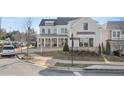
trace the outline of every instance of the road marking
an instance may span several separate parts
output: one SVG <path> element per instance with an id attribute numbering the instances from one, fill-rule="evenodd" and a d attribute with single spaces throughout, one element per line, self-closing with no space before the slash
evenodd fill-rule
<path id="1" fill-rule="evenodd" d="M 78 72 L 72 72 L 77 76 L 83 76 Z"/>

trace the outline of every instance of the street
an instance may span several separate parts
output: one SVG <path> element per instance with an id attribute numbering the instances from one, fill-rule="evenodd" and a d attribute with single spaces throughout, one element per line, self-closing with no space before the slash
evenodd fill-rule
<path id="1" fill-rule="evenodd" d="M 38 72 L 43 69 L 45 69 L 40 67 L 30 64 L 32 63 L 30 63 L 22 62 L 18 61 L 16 57 L 9 58 L 5 58 L 5 57 L 1 59 L 0 60 L 0 75 L 3 76 L 7 76 L 5 75 L 10 76 L 30 76 L 39 75 Z"/>
<path id="2" fill-rule="evenodd" d="M 116 72 L 112 73 L 105 71 L 107 72 L 89 70 L 87 71 L 88 70 L 80 71 L 75 71 L 75 72 L 63 70 L 59 70 L 47 68 L 42 67 L 38 66 L 35 65 L 27 62 L 23 62 L 19 61 L 16 57 L 4 57 L 0 59 L 0 76 L 123 76 L 124 74 L 124 73 L 122 73 Z"/>

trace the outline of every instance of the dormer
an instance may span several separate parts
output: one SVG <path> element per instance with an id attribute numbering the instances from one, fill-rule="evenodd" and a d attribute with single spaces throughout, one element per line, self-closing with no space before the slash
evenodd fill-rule
<path id="1" fill-rule="evenodd" d="M 45 26 L 53 26 L 54 25 L 54 21 L 45 21 Z"/>

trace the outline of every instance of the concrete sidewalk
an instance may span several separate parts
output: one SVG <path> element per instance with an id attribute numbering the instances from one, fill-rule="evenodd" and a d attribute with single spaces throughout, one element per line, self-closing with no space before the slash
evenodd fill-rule
<path id="1" fill-rule="evenodd" d="M 119 66 L 107 65 L 93 65 L 91 66 L 86 67 L 83 69 L 102 69 L 105 70 L 103 69 L 112 70 L 124 70 L 124 66 Z"/>
<path id="2" fill-rule="evenodd" d="M 34 62 L 30 62 L 33 63 L 35 65 L 47 68 L 59 70 L 73 71 L 77 71 L 90 70 L 94 70 L 92 71 L 98 70 L 102 70 L 106 71 L 110 70 L 119 71 L 117 70 L 124 72 L 124 63 L 118 63 L 120 62 L 114 63 L 116 62 L 111 62 L 111 65 L 110 63 L 108 64 L 104 62 L 100 62 L 94 61 L 95 62 L 90 61 L 92 62 L 86 61 L 74 61 L 74 64 L 91 64 L 91 66 L 86 67 L 82 68 L 74 67 L 61 67 L 55 66 L 56 61 L 57 62 L 62 63 L 71 63 L 71 61 L 69 60 L 65 60 L 53 59 L 49 57 L 44 57 L 34 54 L 31 55 L 35 57 L 35 59 L 39 59 L 38 60 Z M 19 55 L 20 57 L 23 55 Z"/>
<path id="3" fill-rule="evenodd" d="M 109 62 L 109 63 L 102 61 L 73 61 L 74 65 L 75 64 L 85 64 L 98 65 L 124 65 L 124 62 Z M 52 61 L 59 63 L 71 63 L 72 61 L 70 60 L 64 60 L 56 59 L 52 59 Z"/>

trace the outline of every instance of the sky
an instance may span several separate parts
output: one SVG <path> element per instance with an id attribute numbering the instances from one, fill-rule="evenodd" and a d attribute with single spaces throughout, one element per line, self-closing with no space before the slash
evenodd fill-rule
<path id="1" fill-rule="evenodd" d="M 6 31 L 10 31 L 17 30 L 24 31 L 24 26 L 26 18 L 27 17 L 1 17 L 1 26 L 2 28 L 6 28 L 8 30 Z M 100 24 L 103 24 L 107 22 L 108 21 L 118 21 L 123 19 L 120 17 L 91 17 L 94 19 Z M 32 19 L 32 27 L 36 30 L 38 31 L 39 29 L 39 24 L 42 18 L 57 18 L 55 17 L 31 17 Z"/>

